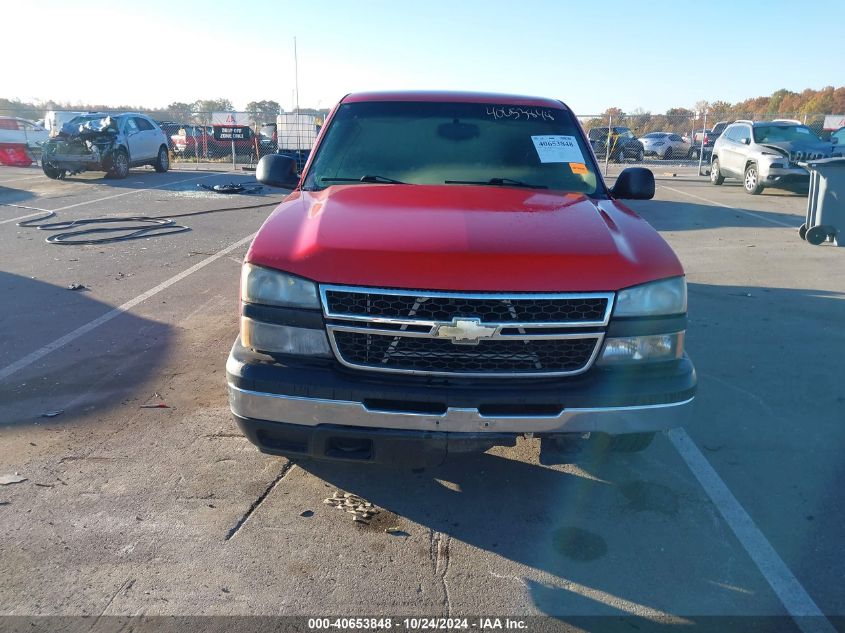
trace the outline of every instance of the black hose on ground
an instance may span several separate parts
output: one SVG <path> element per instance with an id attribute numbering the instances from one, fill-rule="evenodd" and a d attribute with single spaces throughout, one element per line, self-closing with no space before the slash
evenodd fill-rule
<path id="1" fill-rule="evenodd" d="M 6 206 L 44 212 L 45 215 L 20 221 L 17 226 L 49 231 L 65 231 L 49 236 L 46 240 L 49 244 L 70 245 L 84 245 L 105 244 L 186 232 L 192 228 L 175 223 L 174 218 L 179 218 L 231 211 L 252 209 L 277 205 L 279 200 L 260 204 L 244 205 L 162 216 L 137 216 L 106 218 L 84 218 L 75 220 L 46 223 L 43 221 L 57 216 L 55 212 L 17 204 L 0 203 L 0 206 Z M 125 226 L 86 228 L 79 230 L 67 230 L 82 227 L 103 224 L 129 224 Z M 81 239 L 82 236 L 108 234 L 123 233 L 115 236 Z"/>

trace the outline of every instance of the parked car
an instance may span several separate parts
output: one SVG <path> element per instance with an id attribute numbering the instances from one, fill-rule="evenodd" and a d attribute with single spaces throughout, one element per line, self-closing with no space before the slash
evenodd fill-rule
<path id="1" fill-rule="evenodd" d="M 232 141 L 223 139 L 218 140 L 214 135 L 214 130 L 213 126 L 193 125 L 184 125 L 171 137 L 174 153 L 187 158 L 218 159 L 230 156 L 232 149 Z M 235 151 L 238 156 L 249 155 L 255 156 L 257 152 L 257 138 L 252 129 L 248 128 L 244 139 L 238 139 L 234 141 Z"/>
<path id="2" fill-rule="evenodd" d="M 639 140 L 642 144 L 646 156 L 655 156 L 661 159 L 672 159 L 689 158 L 691 146 L 679 134 L 664 132 L 651 132 L 639 138 Z"/>
<path id="3" fill-rule="evenodd" d="M 709 160 L 712 153 L 713 146 L 716 140 L 724 131 L 731 121 L 720 121 L 710 130 L 699 131 L 694 133 L 692 146 L 690 149 L 690 158 L 698 160 L 703 150 L 704 160 Z"/>
<path id="4" fill-rule="evenodd" d="M 23 118 L 13 117 L 0 117 L 0 144 L 21 144 L 30 149 L 38 149 L 49 138 L 49 134 L 46 129 L 32 121 Z"/>
<path id="5" fill-rule="evenodd" d="M 835 153 L 838 150 L 845 155 L 845 127 L 842 127 L 832 133 L 830 139 L 832 143 L 836 146 L 834 149 Z"/>
<path id="6" fill-rule="evenodd" d="M 610 160 L 618 162 L 631 158 L 637 161 L 642 161 L 645 155 L 643 145 L 627 127 L 613 126 L 609 142 L 610 151 Z M 597 157 L 604 158 L 608 147 L 608 127 L 599 127 L 589 130 L 589 140 Z"/>
<path id="7" fill-rule="evenodd" d="M 809 172 L 797 163 L 834 156 L 835 145 L 829 142 L 822 142 L 810 128 L 795 121 L 759 121 L 739 120 L 728 126 L 725 131 L 715 142 L 712 155 L 710 179 L 712 184 L 721 185 L 727 177 L 742 180 L 745 191 L 750 194 L 760 194 L 765 187 L 809 182 Z"/>
<path id="8" fill-rule="evenodd" d="M 49 178 L 61 179 L 68 175 L 90 170 L 106 172 L 109 177 L 126 178 L 131 166 L 152 165 L 157 172 L 166 172 L 169 168 L 169 156 L 167 139 L 154 120 L 145 115 L 136 113 L 125 113 L 117 115 L 86 114 L 76 117 L 64 125 L 57 136 L 43 144 L 42 169 Z"/>
<path id="9" fill-rule="evenodd" d="M 157 121 L 158 126 L 161 128 L 167 140 L 168 147 L 171 151 L 175 151 L 174 145 L 172 140 L 172 136 L 178 133 L 179 129 L 184 125 L 173 121 Z"/>
<path id="10" fill-rule="evenodd" d="M 278 142 L 278 129 L 277 124 L 273 123 L 274 124 L 264 124 L 259 129 L 259 145 L 260 153 L 262 156 L 267 154 L 274 153 L 279 149 Z"/>
<path id="11" fill-rule="evenodd" d="M 244 434 L 264 452 L 306 458 L 389 463 L 410 468 L 437 464 L 453 453 L 513 444 L 526 433 L 541 439 L 541 461 L 546 464 L 560 444 L 590 432 L 589 441 L 624 451 L 645 450 L 657 431 L 682 424 L 697 389 L 694 369 L 684 350 L 687 298 L 683 267 L 661 235 L 619 200 L 652 198 L 655 184 L 651 171 L 639 167 L 622 170 L 612 188 L 605 185 L 584 133 L 569 107 L 554 99 L 453 92 L 347 94 L 332 112 L 301 176 L 292 157 L 276 153 L 260 159 L 255 177 L 266 185 L 294 189 L 258 230 L 242 267 L 240 331 L 226 365 L 231 410 Z"/>
<path id="12" fill-rule="evenodd" d="M 209 145 L 213 148 L 216 142 L 211 135 L 206 126 L 202 126 L 182 124 L 170 136 L 173 151 L 176 155 L 189 158 L 207 157 Z"/>

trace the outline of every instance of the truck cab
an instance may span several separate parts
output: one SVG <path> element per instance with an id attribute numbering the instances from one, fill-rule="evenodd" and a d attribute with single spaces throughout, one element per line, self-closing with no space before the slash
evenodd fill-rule
<path id="1" fill-rule="evenodd" d="M 329 115 L 305 167 L 299 172 L 295 159 L 277 153 L 260 159 L 257 180 L 293 190 L 258 230 L 242 268 L 240 330 L 226 365 L 231 410 L 243 433 L 264 452 L 298 458 L 335 459 L 416 467 L 440 464 L 449 454 L 514 444 L 519 436 L 537 437 L 549 450 L 573 438 L 588 438 L 626 452 L 645 449 L 655 432 L 684 424 L 696 391 L 696 373 L 684 350 L 687 298 L 683 267 L 669 246 L 649 224 L 620 201 L 653 197 L 654 175 L 642 167 L 623 170 L 612 189 L 605 184 L 590 145 L 570 108 L 558 100 L 497 94 L 392 92 L 346 95 Z"/>

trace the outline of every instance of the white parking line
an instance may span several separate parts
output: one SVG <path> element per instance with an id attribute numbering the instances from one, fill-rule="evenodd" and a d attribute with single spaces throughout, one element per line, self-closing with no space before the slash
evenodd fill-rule
<path id="1" fill-rule="evenodd" d="M 690 437 L 683 429 L 677 428 L 669 431 L 669 439 L 753 561 L 800 629 L 806 633 L 836 633 L 835 629 L 777 553 Z"/>
<path id="2" fill-rule="evenodd" d="M 241 239 L 143 293 L 101 316 L 83 325 L 7 366 L 0 369 L 0 381 L 6 378 L 91 331 L 119 316 L 135 306 L 169 287 L 252 240 L 254 233 Z"/>
<path id="3" fill-rule="evenodd" d="M 40 211 L 39 212 L 33 213 L 26 215 L 0 221 L 0 225 L 13 222 L 19 221 L 40 215 L 43 215 L 44 212 Z"/>
<path id="4" fill-rule="evenodd" d="M 725 208 L 754 217 L 762 221 L 785 227 L 797 229 L 798 227 L 793 224 L 786 223 L 781 221 L 765 217 L 744 209 L 740 209 L 730 205 L 715 201 L 664 185 L 657 185 L 660 187 L 674 192 L 683 195 L 703 201 L 713 205 L 719 206 Z"/>

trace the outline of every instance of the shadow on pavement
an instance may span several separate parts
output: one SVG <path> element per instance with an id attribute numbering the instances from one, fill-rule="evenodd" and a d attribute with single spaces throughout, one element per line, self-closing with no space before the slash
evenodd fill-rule
<path id="1" fill-rule="evenodd" d="M 636 456 L 594 451 L 573 470 L 550 469 L 523 460 L 492 454 L 454 456 L 440 467 L 420 473 L 327 462 L 300 462 L 301 468 L 340 489 L 354 493 L 431 530 L 433 549 L 437 533 L 493 555 L 479 554 L 482 565 L 470 572 L 509 584 L 514 592 L 526 592 L 538 610 L 576 624 L 587 619 L 566 614 L 597 614 L 603 627 L 587 630 L 667 630 L 676 626 L 660 616 L 661 607 L 706 631 L 795 631 L 795 624 L 785 617 L 694 617 L 683 613 L 773 614 L 782 608 L 737 542 L 668 442 L 660 436 L 648 450 Z M 748 484 L 726 479 L 795 574 L 819 578 L 820 569 L 835 570 L 845 564 L 837 530 L 845 519 L 838 497 L 845 473 L 840 453 L 845 449 L 845 428 L 840 423 L 845 394 L 841 377 L 845 374 L 845 330 L 829 325 L 845 323 L 845 302 L 842 294 L 812 290 L 690 284 L 689 351 L 703 377 L 690 430 L 705 455 L 720 472 L 738 470 Z M 497 576 L 496 556 L 554 577 L 552 585 L 520 576 Z M 785 464 L 797 457 L 800 465 L 813 458 L 815 472 L 783 481 Z M 814 437 L 812 443 L 794 433 L 799 419 Z M 468 572 L 452 563 L 452 584 Z M 836 585 L 833 576 L 821 574 L 822 587 Z M 779 495 L 761 495 L 759 487 L 784 491 Z M 726 391 L 707 379 L 711 376 L 729 385 Z"/>
<path id="2" fill-rule="evenodd" d="M 49 420 L 64 425 L 96 408 L 118 406 L 122 400 L 134 395 L 147 380 L 155 376 L 158 368 L 164 361 L 172 337 L 171 328 L 166 324 L 141 318 L 128 312 L 124 312 L 91 332 L 87 333 L 0 379 L 0 426 L 48 422 L 41 414 L 61 409 L 61 415 Z M 73 290 L 0 271 L 0 293 L 3 297 L 0 307 L 0 373 L 45 346 L 112 311 L 113 307 L 91 298 L 86 290 Z"/>
<path id="3" fill-rule="evenodd" d="M 20 203 L 34 197 L 32 192 L 23 189 L 11 188 L 0 184 L 0 211 L 5 212 L 0 215 L 0 221 L 6 218 L 6 214 L 10 217 L 15 217 L 25 212 L 25 210 L 2 206 L 3 203 L 9 204 Z"/>

